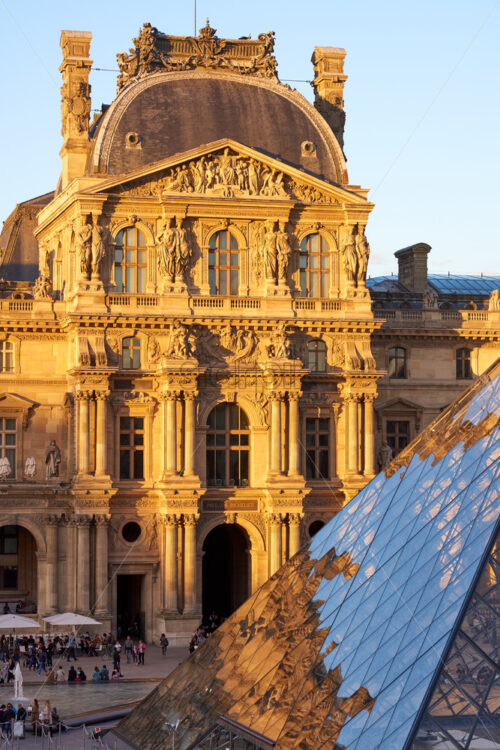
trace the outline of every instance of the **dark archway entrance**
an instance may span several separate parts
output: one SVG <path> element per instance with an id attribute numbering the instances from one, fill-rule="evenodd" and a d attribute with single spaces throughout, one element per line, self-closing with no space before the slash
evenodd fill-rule
<path id="1" fill-rule="evenodd" d="M 32 534 L 26 528 L 16 525 L 5 525 L 0 528 L 0 600 L 1 608 L 0 613 L 17 612 L 33 613 L 37 612 L 37 569 L 36 542 Z"/>
<path id="2" fill-rule="evenodd" d="M 143 580 L 144 576 L 140 574 L 117 575 L 117 628 L 122 638 L 129 634 L 135 639 L 140 638 L 144 639 L 145 635 L 145 614 L 142 599 Z"/>
<path id="3" fill-rule="evenodd" d="M 235 524 L 223 524 L 213 529 L 207 536 L 203 545 L 204 554 L 203 559 L 202 581 L 203 599 L 203 614 L 205 621 L 213 610 L 220 617 L 227 617 L 241 605 L 249 597 L 249 541 L 245 531 L 239 526 Z"/>

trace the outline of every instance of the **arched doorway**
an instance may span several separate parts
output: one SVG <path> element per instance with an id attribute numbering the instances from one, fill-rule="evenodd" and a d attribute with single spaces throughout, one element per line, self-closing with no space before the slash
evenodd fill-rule
<path id="1" fill-rule="evenodd" d="M 28 613 L 37 612 L 37 571 L 36 542 L 32 534 L 26 528 L 16 525 L 5 525 L 0 527 L 0 613 L 21 611 Z"/>
<path id="2" fill-rule="evenodd" d="M 202 590 L 203 614 L 205 621 L 213 611 L 220 617 L 227 617 L 239 607 L 249 596 L 249 541 L 246 533 L 242 527 L 236 524 L 223 524 L 214 528 L 206 537 L 203 545 Z"/>

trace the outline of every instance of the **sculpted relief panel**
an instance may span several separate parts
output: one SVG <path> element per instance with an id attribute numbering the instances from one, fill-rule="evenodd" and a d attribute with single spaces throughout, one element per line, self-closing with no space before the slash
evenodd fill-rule
<path id="1" fill-rule="evenodd" d="M 214 152 L 169 169 L 156 181 L 139 180 L 130 184 L 121 194 L 153 196 L 161 197 L 179 193 L 190 194 L 199 194 L 223 197 L 245 197 L 288 198 L 301 202 L 331 204 L 337 203 L 337 198 L 313 186 L 298 182 L 280 170 L 270 167 L 255 159 L 237 154 L 233 149 L 226 148 L 221 152 Z"/>

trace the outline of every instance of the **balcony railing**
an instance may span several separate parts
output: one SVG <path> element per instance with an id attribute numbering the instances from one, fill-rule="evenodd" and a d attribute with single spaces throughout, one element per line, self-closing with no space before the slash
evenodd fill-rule
<path id="1" fill-rule="evenodd" d="M 440 326 L 444 323 L 453 326 L 465 324 L 472 322 L 486 322 L 493 321 L 499 315 L 488 311 L 454 310 L 405 310 L 383 309 L 376 309 L 374 312 L 374 317 L 385 321 L 390 325 L 405 325 L 415 323 L 434 326 Z"/>

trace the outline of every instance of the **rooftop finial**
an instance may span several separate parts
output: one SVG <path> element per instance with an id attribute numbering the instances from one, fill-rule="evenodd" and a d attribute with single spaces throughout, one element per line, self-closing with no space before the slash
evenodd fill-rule
<path id="1" fill-rule="evenodd" d="M 212 28 L 210 25 L 209 18 L 207 17 L 205 26 L 201 29 L 200 30 L 200 37 L 201 37 L 205 40 L 209 40 L 215 37 L 216 29 Z"/>

